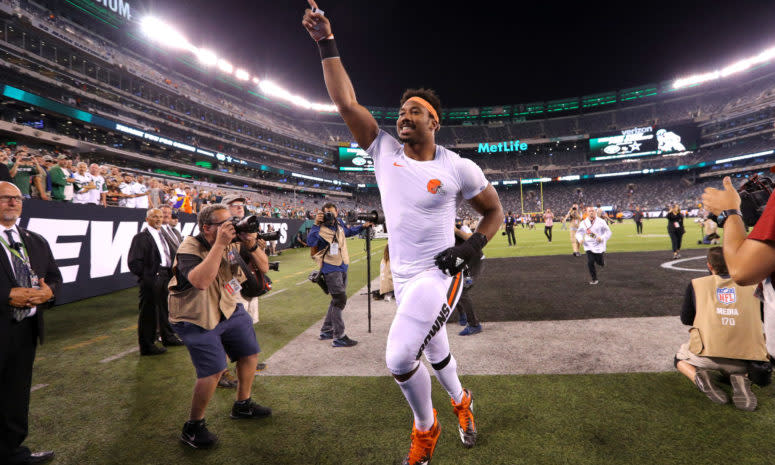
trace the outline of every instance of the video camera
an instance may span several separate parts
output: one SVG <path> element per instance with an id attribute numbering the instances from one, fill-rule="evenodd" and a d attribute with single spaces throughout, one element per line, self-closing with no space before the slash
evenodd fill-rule
<path id="1" fill-rule="evenodd" d="M 763 213 L 770 196 L 775 186 L 770 178 L 754 175 L 737 190 L 740 195 L 741 201 L 740 207 L 745 225 L 751 227 L 755 225 Z"/>
<path id="2" fill-rule="evenodd" d="M 257 233 L 257 238 L 266 241 L 275 241 L 280 239 L 280 231 L 264 232 L 260 232 L 260 223 L 257 216 L 251 215 L 243 218 L 232 217 L 231 220 L 237 234 L 244 233 Z M 236 236 L 233 242 L 237 242 L 240 240 Z"/>
<path id="3" fill-rule="evenodd" d="M 771 179 L 757 175 L 753 175 L 750 179 L 737 189 L 741 199 L 740 208 L 743 221 L 746 227 L 752 227 L 756 224 L 763 213 L 770 196 L 775 188 L 775 185 Z M 706 217 L 718 223 L 718 216 L 709 213 Z"/>

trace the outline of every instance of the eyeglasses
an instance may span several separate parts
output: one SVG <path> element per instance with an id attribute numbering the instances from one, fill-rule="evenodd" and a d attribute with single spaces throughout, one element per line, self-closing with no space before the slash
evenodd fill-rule
<path id="1" fill-rule="evenodd" d="M 233 203 L 229 205 L 232 207 L 243 207 L 246 205 L 244 204 L 239 204 Z"/>
<path id="2" fill-rule="evenodd" d="M 208 225 L 215 226 L 219 226 L 224 223 L 231 220 L 229 219 L 231 218 L 224 220 L 220 222 L 211 222 L 207 223 Z M 3 197 L 1 196 L 0 196 L 1 199 Z"/>
<path id="3" fill-rule="evenodd" d="M 0 203 L 8 203 L 12 201 L 10 200 L 13 200 L 20 203 L 24 200 L 22 196 L 18 196 L 0 195 Z"/>

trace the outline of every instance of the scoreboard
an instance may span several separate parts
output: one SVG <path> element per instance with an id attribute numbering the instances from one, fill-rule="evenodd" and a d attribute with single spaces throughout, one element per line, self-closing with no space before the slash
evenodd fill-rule
<path id="1" fill-rule="evenodd" d="M 366 151 L 362 149 L 355 143 L 352 143 L 347 146 L 340 146 L 338 149 L 338 158 L 337 165 L 340 171 L 353 171 L 355 172 L 374 171 L 374 163 L 372 158 Z"/>
<path id="2" fill-rule="evenodd" d="M 647 126 L 631 128 L 589 139 L 589 161 L 606 161 L 629 158 L 652 156 L 682 155 L 696 150 L 699 133 L 697 126 L 687 124 L 667 127 L 661 126 Z"/>

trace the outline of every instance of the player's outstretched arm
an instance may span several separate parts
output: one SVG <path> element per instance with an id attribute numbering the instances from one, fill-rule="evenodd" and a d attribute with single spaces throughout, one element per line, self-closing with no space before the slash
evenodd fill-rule
<path id="1" fill-rule="evenodd" d="M 317 42 L 320 49 L 325 82 L 329 95 L 359 146 L 364 149 L 368 148 L 377 137 L 379 130 L 377 122 L 368 110 L 358 103 L 353 86 L 340 58 L 334 41 L 330 22 L 323 14 L 314 0 L 308 0 L 310 8 L 306 9 L 302 24 L 313 39 Z"/>

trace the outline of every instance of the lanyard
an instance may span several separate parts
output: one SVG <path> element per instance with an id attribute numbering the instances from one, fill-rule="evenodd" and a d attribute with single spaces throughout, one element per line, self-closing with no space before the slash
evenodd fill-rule
<path id="1" fill-rule="evenodd" d="M 0 236 L 0 241 L 9 251 L 12 254 L 18 258 L 26 265 L 29 267 L 29 261 L 28 256 L 25 245 L 21 241 L 20 243 L 23 251 L 23 255 L 19 254 L 17 250 L 11 247 L 5 239 Z"/>

